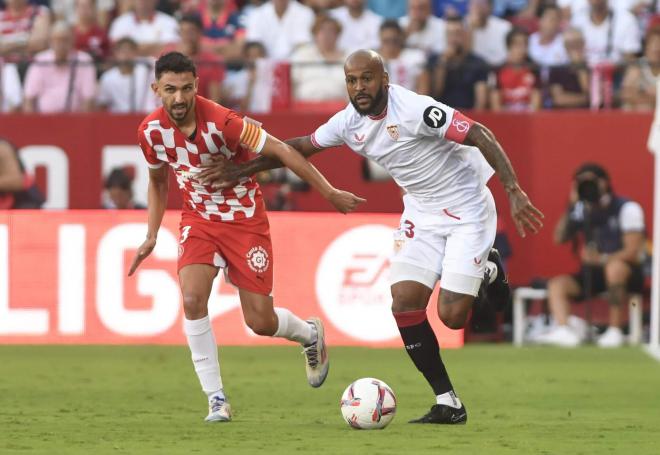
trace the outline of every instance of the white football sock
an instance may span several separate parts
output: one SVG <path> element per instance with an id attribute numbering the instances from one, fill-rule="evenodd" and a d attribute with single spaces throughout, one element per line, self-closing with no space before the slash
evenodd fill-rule
<path id="1" fill-rule="evenodd" d="M 195 371 L 198 377 L 203 390 L 209 398 L 213 396 L 224 396 L 218 358 L 218 352 L 216 342 L 209 317 L 208 316 L 197 320 L 189 320 L 184 318 L 183 326 L 191 353 Z"/>
<path id="2" fill-rule="evenodd" d="M 453 390 L 436 396 L 436 403 L 439 404 L 445 405 L 459 409 L 462 405 L 461 401 L 455 394 Z"/>
<path id="3" fill-rule="evenodd" d="M 486 266 L 486 272 L 489 278 L 489 284 L 493 283 L 496 278 L 497 278 L 498 274 L 498 270 L 497 266 L 494 262 L 490 261 L 487 261 Z"/>
<path id="4" fill-rule="evenodd" d="M 278 318 L 278 326 L 277 330 L 273 336 L 287 339 L 304 345 L 308 345 L 316 341 L 316 335 L 314 327 L 307 322 L 299 318 L 286 308 L 277 307 L 273 308 Z"/>

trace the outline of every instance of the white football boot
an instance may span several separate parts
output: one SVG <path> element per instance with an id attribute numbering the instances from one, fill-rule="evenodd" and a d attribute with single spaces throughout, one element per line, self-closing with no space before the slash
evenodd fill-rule
<path id="1" fill-rule="evenodd" d="M 311 386 L 316 388 L 321 386 L 327 377 L 329 368 L 329 361 L 324 336 L 324 328 L 320 318 L 311 318 L 306 321 L 315 327 L 317 335 L 316 342 L 304 347 L 303 352 L 306 358 L 306 371 L 308 382 Z"/>
<path id="2" fill-rule="evenodd" d="M 548 332 L 538 335 L 534 340 L 536 343 L 569 348 L 578 346 L 581 341 L 579 336 L 569 325 L 557 325 L 549 330 Z"/>
<path id="3" fill-rule="evenodd" d="M 207 422 L 228 422 L 232 420 L 231 411 L 231 407 L 225 398 L 218 396 L 212 396 L 209 401 L 209 413 L 205 420 Z"/>
<path id="4" fill-rule="evenodd" d="M 616 327 L 609 327 L 599 338 L 597 341 L 597 346 L 604 348 L 615 348 L 623 346 L 624 342 L 624 336 L 620 328 Z"/>

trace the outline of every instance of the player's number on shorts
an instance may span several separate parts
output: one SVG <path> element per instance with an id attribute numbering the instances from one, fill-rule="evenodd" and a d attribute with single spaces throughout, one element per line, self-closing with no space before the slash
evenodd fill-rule
<path id="1" fill-rule="evenodd" d="M 415 224 L 408 220 L 404 220 L 404 229 L 406 237 L 410 238 L 414 238 L 415 233 L 414 232 Z"/>
<path id="2" fill-rule="evenodd" d="M 189 233 L 191 229 L 191 226 L 184 226 L 181 231 L 181 235 L 180 244 L 182 244 L 187 240 Z"/>

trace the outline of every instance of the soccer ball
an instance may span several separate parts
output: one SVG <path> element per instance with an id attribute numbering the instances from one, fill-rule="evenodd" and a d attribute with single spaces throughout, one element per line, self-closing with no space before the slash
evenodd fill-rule
<path id="1" fill-rule="evenodd" d="M 341 404 L 341 411 L 344 419 L 352 428 L 359 429 L 383 429 L 391 422 L 394 417 L 396 410 L 396 398 L 391 388 L 384 382 L 374 378 L 363 378 L 357 380 L 348 386 L 342 395 Z"/>

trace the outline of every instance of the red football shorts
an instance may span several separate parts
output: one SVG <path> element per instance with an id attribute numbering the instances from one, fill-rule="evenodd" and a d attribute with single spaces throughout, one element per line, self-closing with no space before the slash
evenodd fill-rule
<path id="1" fill-rule="evenodd" d="M 223 268 L 230 282 L 239 288 L 265 295 L 271 295 L 273 283 L 273 254 L 268 221 L 265 210 L 258 208 L 252 218 L 235 221 L 209 221 L 189 212 L 183 212 L 180 225 L 179 253 L 177 267 L 179 271 L 185 266 L 193 264 L 206 264 Z"/>

